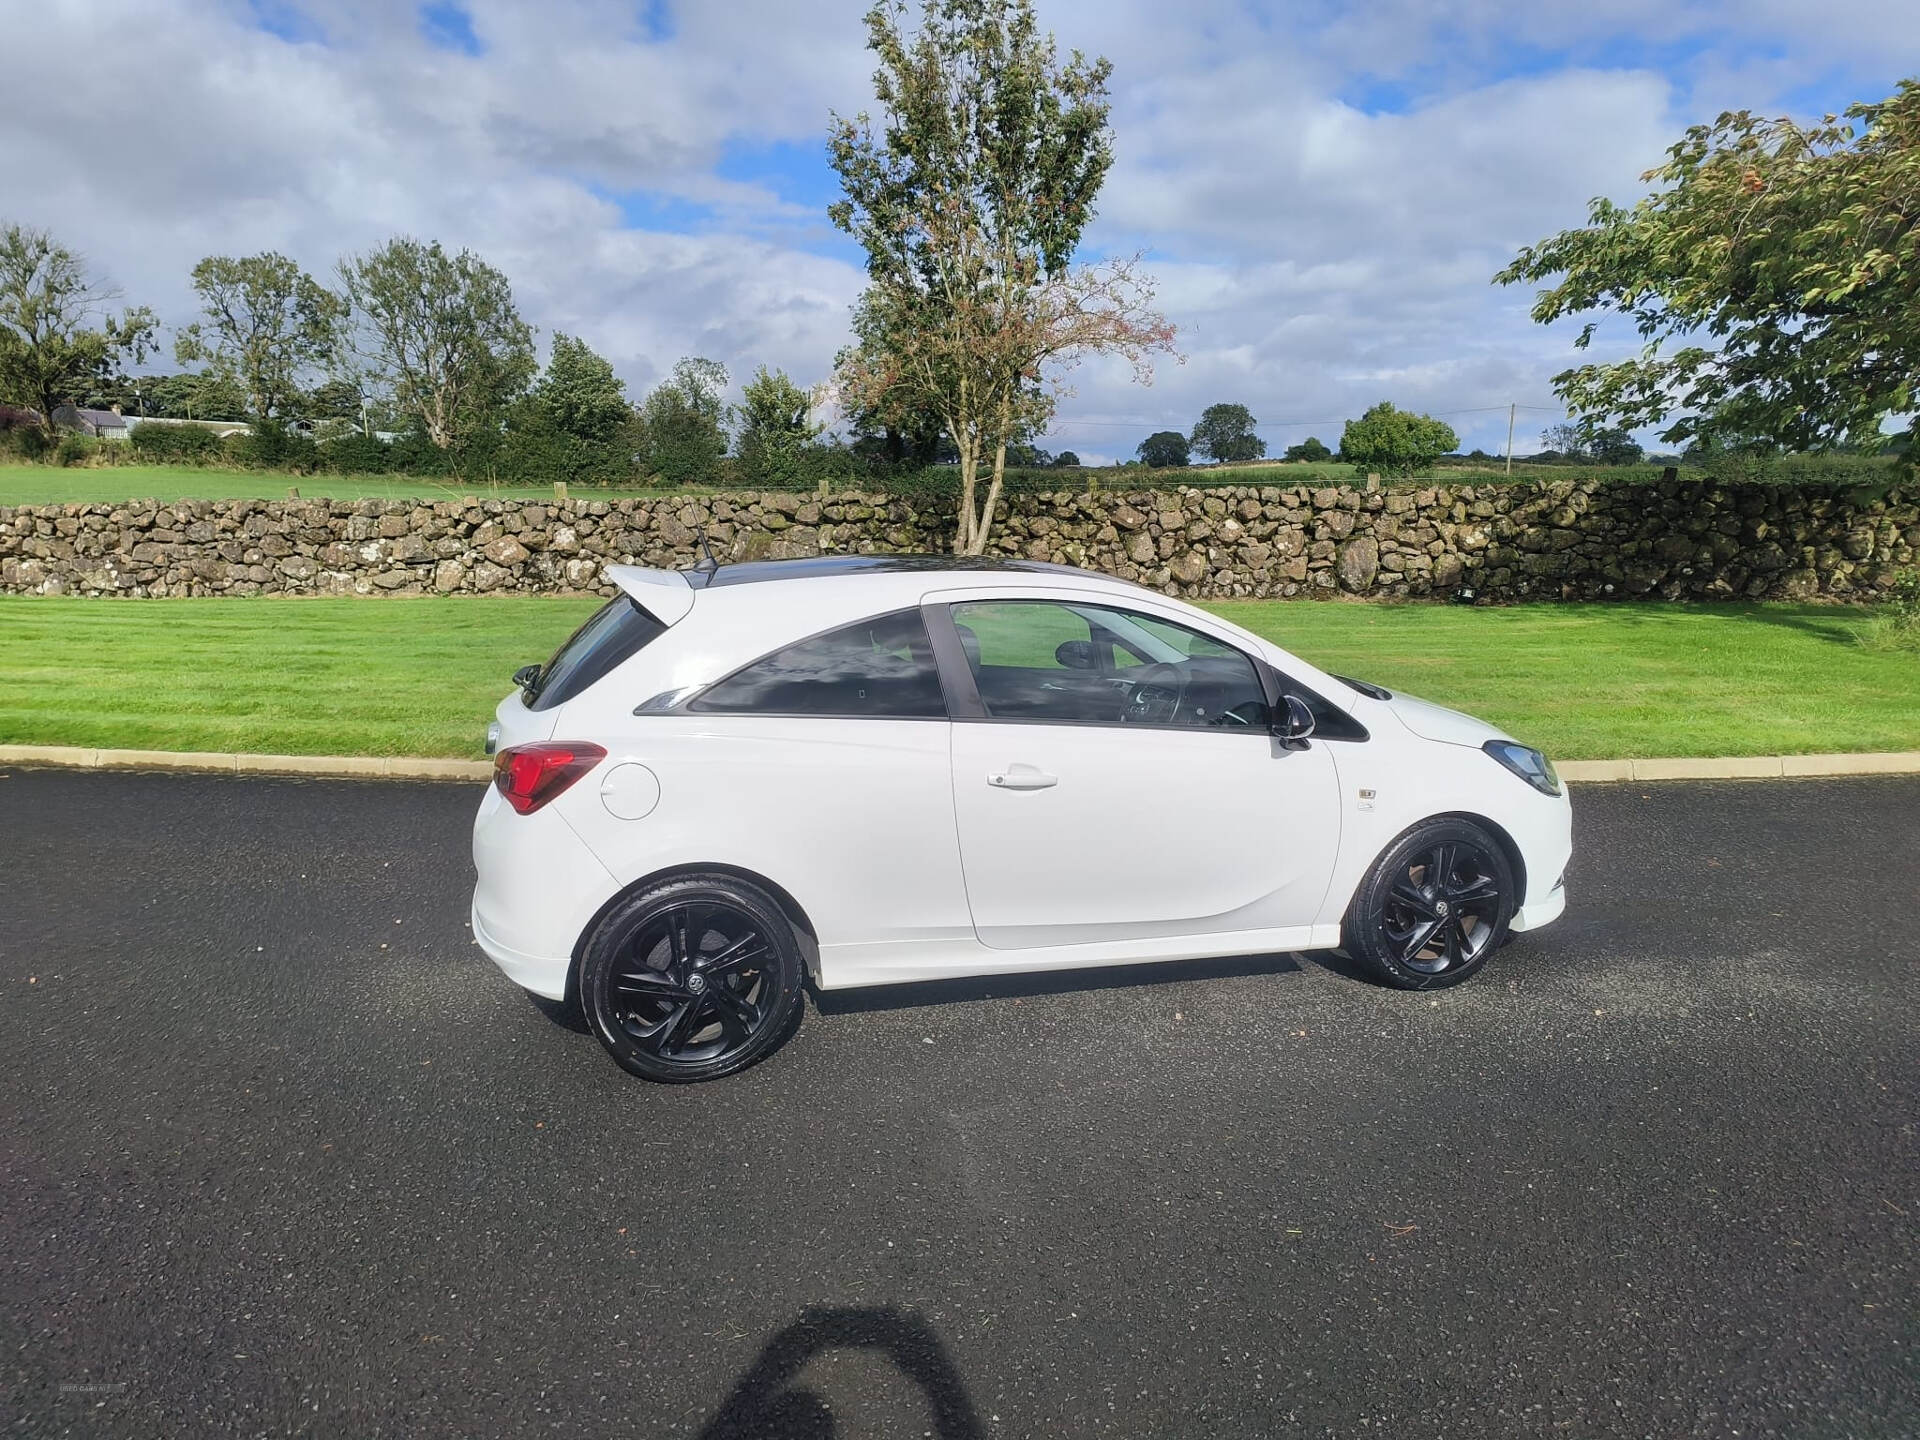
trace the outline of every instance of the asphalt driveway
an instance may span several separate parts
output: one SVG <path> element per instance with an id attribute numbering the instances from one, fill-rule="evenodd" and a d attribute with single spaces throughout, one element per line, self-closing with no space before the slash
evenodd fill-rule
<path id="1" fill-rule="evenodd" d="M 715 1087 L 654 1088 L 618 1072 L 571 1017 L 523 997 L 467 941 L 467 788 L 13 771 L 0 780 L 0 1430 L 37 1435 L 1910 1436 L 1920 1432 L 1916 1289 L 1920 779 L 1581 788 L 1569 916 L 1506 949 L 1474 984 L 1434 997 L 1389 993 L 1297 956 L 824 997 L 772 1061 Z"/>

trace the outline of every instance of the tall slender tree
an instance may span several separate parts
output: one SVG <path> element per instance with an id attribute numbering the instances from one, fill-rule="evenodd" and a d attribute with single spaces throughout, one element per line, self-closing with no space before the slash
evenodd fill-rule
<path id="1" fill-rule="evenodd" d="M 346 313 L 346 303 L 301 270 L 293 260 L 275 251 L 247 257 L 208 256 L 193 268 L 192 283 L 202 303 L 205 320 L 191 324 L 176 335 L 175 359 L 184 365 L 204 361 L 215 375 L 232 379 L 245 392 L 250 413 L 260 421 L 284 416 L 301 394 L 303 377 L 327 364 L 333 354 Z"/>
<path id="2" fill-rule="evenodd" d="M 116 313 L 110 308 L 118 293 L 89 275 L 83 258 L 55 241 L 49 233 L 17 224 L 0 225 L 0 400 L 34 409 L 47 436 L 53 436 L 55 409 L 83 399 L 89 391 L 114 377 L 125 360 L 139 365 L 153 343 L 156 319 L 142 306 Z"/>
<path id="3" fill-rule="evenodd" d="M 532 330 L 519 316 L 506 275 L 467 250 L 449 255 L 438 242 L 426 243 L 403 235 L 370 253 L 344 258 L 338 270 L 356 318 L 355 347 L 369 373 L 390 388 L 397 411 L 417 422 L 430 441 L 444 448 L 458 448 L 484 427 L 497 425 L 508 404 L 524 391 L 536 369 Z"/>
<path id="4" fill-rule="evenodd" d="M 1118 353 L 1133 363 L 1137 379 L 1150 379 L 1152 356 L 1172 350 L 1173 330 L 1151 307 L 1152 287 L 1135 260 L 1076 267 L 1073 256 L 1111 163 L 1107 61 L 1074 53 L 1061 63 L 1052 36 L 1040 33 L 1031 0 L 925 0 L 914 32 L 905 0 L 879 0 L 867 14 L 868 46 L 880 59 L 874 82 L 881 120 L 834 118 L 828 149 L 845 194 L 829 215 L 866 250 L 869 285 L 853 316 L 857 342 L 840 367 L 839 386 L 849 407 L 891 426 L 921 412 L 937 413 L 958 454 L 960 486 L 956 552 L 981 554 L 988 542 L 1001 495 L 1009 442 L 1044 428 L 1060 392 L 1059 374 L 1086 354 Z M 990 479 L 984 499 L 977 494 L 984 466 Z"/>

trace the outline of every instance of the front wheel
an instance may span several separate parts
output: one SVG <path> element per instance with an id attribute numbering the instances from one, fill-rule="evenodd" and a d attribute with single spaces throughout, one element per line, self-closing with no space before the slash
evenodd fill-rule
<path id="1" fill-rule="evenodd" d="M 1455 985 L 1471 977 L 1503 941 L 1518 899 L 1512 866 L 1500 845 L 1482 827 L 1465 820 L 1440 819 L 1420 823 L 1400 838 L 1375 862 L 1355 894 L 1343 926 L 1343 947 L 1391 986 L 1406 989 L 1432 989 Z"/>
<path id="2" fill-rule="evenodd" d="M 699 875 L 663 882 L 629 897 L 605 915 L 588 940 L 580 970 L 580 998 L 591 1027 L 612 1058 L 627 1071 L 652 1080 L 681 1083 L 719 1078 L 745 1068 L 779 1045 L 799 1015 L 804 968 L 793 929 L 778 906 L 758 889 L 725 875 Z"/>

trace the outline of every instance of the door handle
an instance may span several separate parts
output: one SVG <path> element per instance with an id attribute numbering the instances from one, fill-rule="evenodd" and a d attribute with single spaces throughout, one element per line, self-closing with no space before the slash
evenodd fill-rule
<path id="1" fill-rule="evenodd" d="M 1038 790 L 1052 787 L 1058 783 L 1056 776 L 1041 771 L 1031 765 L 1016 763 L 1011 765 L 1003 772 L 992 772 L 986 778 L 991 787 L 1012 790 Z"/>

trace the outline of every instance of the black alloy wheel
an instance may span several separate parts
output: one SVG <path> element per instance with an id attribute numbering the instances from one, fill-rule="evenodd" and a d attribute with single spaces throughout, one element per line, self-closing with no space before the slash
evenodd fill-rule
<path id="1" fill-rule="evenodd" d="M 1518 900 L 1512 866 L 1501 846 L 1479 826 L 1463 820 L 1435 820 L 1414 827 L 1377 860 L 1357 892 L 1342 933 L 1347 951 L 1370 966 L 1389 984 L 1410 990 L 1454 985 L 1470 977 L 1500 945 Z"/>
<path id="2" fill-rule="evenodd" d="M 792 927 L 776 904 L 756 889 L 726 876 L 695 876 L 648 888 L 614 908 L 594 931 L 583 958 L 580 987 L 583 1008 L 599 1041 L 622 1067 L 646 1078 L 674 1082 L 714 1079 L 747 1067 L 782 1041 L 798 1014 L 804 971 Z"/>

